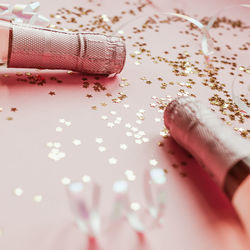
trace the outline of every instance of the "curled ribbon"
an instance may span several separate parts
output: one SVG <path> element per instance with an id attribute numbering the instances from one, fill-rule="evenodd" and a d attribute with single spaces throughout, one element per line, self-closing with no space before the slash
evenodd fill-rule
<path id="1" fill-rule="evenodd" d="M 120 218 L 125 217 L 132 228 L 138 233 L 144 233 L 147 228 L 151 228 L 153 226 L 158 226 L 160 223 L 165 211 L 166 207 L 166 185 L 165 187 L 166 180 L 166 176 L 162 168 L 153 168 L 145 171 L 144 178 L 144 192 L 146 203 L 145 212 L 150 215 L 149 222 L 147 219 L 147 222 L 141 218 L 138 214 L 129 207 L 131 203 L 129 198 L 128 187 L 128 183 L 125 181 L 119 181 L 115 182 L 113 187 L 115 194 L 116 192 L 115 203 L 113 213 L 113 217 Z"/>
<path id="2" fill-rule="evenodd" d="M 164 213 L 166 206 L 166 189 L 165 185 L 166 181 L 166 177 L 164 172 L 160 167 L 145 171 L 144 180 L 144 193 L 147 203 L 144 211 L 150 215 L 149 224 L 135 211 L 130 208 L 131 203 L 129 197 L 128 182 L 124 180 L 116 181 L 113 186 L 113 190 L 115 194 L 115 197 L 111 221 L 117 220 L 125 218 L 131 227 L 138 235 L 142 235 L 146 229 L 152 226 L 158 225 Z M 90 237 L 97 237 L 103 229 L 99 208 L 100 196 L 100 186 L 94 183 L 89 183 L 73 182 L 67 186 L 67 192 L 71 208 L 74 214 L 77 226 L 81 232 L 85 233 Z"/>
<path id="3" fill-rule="evenodd" d="M 68 185 L 67 191 L 70 204 L 76 220 L 76 223 L 80 231 L 86 234 L 91 237 L 96 237 L 100 232 L 100 226 L 101 224 L 99 211 L 100 191 L 100 186 L 95 183 L 89 182 L 91 183 L 85 183 L 75 182 Z"/>
<path id="4" fill-rule="evenodd" d="M 0 4 L 0 18 L 1 20 L 18 22 L 19 23 L 28 23 L 34 25 L 43 26 L 47 26 L 49 23 L 49 19 L 37 13 L 40 7 L 40 3 L 38 2 L 33 2 L 35 3 L 25 4 L 17 4 L 13 5 L 7 4 Z"/>

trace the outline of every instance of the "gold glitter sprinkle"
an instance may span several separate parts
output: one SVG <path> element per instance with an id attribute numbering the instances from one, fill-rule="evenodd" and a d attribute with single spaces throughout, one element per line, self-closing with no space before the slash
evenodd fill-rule
<path id="1" fill-rule="evenodd" d="M 108 159 L 109 164 L 113 165 L 117 164 L 118 160 L 115 158 L 113 157 Z"/>
<path id="2" fill-rule="evenodd" d="M 16 108 L 11 108 L 11 111 L 14 112 L 18 111 L 18 109 Z"/>
<path id="3" fill-rule="evenodd" d="M 97 110 L 97 106 L 92 106 L 91 109 L 93 110 Z"/>
<path id="4" fill-rule="evenodd" d="M 33 201 L 39 203 L 41 202 L 43 198 L 42 195 L 36 195 L 33 197 Z"/>
<path id="5" fill-rule="evenodd" d="M 7 117 L 6 119 L 9 121 L 13 120 L 13 117 Z"/>
<path id="6" fill-rule="evenodd" d="M 63 177 L 61 180 L 61 183 L 64 185 L 69 185 L 71 183 L 71 179 L 67 177 Z"/>
<path id="7" fill-rule="evenodd" d="M 78 139 L 74 139 L 72 142 L 73 144 L 77 146 L 81 144 L 81 140 Z"/>
<path id="8" fill-rule="evenodd" d="M 23 195 L 23 190 L 19 187 L 14 190 L 14 194 L 19 197 L 22 195 Z"/>

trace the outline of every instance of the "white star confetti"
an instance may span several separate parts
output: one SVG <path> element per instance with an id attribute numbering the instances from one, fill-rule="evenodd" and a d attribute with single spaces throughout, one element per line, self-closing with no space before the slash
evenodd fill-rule
<path id="1" fill-rule="evenodd" d="M 81 145 L 81 140 L 77 139 L 74 139 L 72 142 L 73 144 L 77 146 L 80 145 Z"/>
<path id="2" fill-rule="evenodd" d="M 63 128 L 61 127 L 56 127 L 56 132 L 62 132 L 63 130 Z"/>
<path id="3" fill-rule="evenodd" d="M 87 183 L 91 181 L 91 177 L 87 175 L 85 175 L 82 177 L 82 181 L 85 183 Z"/>
<path id="4" fill-rule="evenodd" d="M 140 210 L 141 206 L 140 204 L 136 202 L 132 202 L 130 205 L 130 208 L 135 211 L 136 211 Z"/>
<path id="5" fill-rule="evenodd" d="M 102 152 L 106 151 L 106 147 L 102 146 L 101 146 L 97 149 L 101 152 Z"/>
<path id="6" fill-rule="evenodd" d="M 61 180 L 61 183 L 64 185 L 69 185 L 71 183 L 71 179 L 67 177 L 63 177 Z"/>
<path id="7" fill-rule="evenodd" d="M 131 124 L 130 123 L 126 123 L 125 126 L 127 128 L 131 128 Z"/>
<path id="8" fill-rule="evenodd" d="M 108 162 L 109 160 L 109 164 L 113 165 L 117 164 L 118 160 L 116 158 L 112 157 L 113 158 L 109 158 Z"/>
<path id="9" fill-rule="evenodd" d="M 101 117 L 102 120 L 107 120 L 108 118 L 108 116 L 104 115 L 102 116 Z"/>
<path id="10" fill-rule="evenodd" d="M 116 125 L 113 124 L 115 123 L 109 122 L 107 123 L 107 127 L 112 128 Z"/>
<path id="11" fill-rule="evenodd" d="M 131 106 L 128 104 L 124 104 L 123 107 L 127 109 L 128 108 Z"/>
<path id="12" fill-rule="evenodd" d="M 126 176 L 129 181 L 135 181 L 136 179 L 136 177 L 133 171 L 131 170 L 126 170 L 125 173 Z"/>
<path id="13" fill-rule="evenodd" d="M 155 166 L 158 164 L 158 161 L 154 159 L 152 159 L 149 161 L 150 165 Z"/>
<path id="14" fill-rule="evenodd" d="M 103 138 L 96 138 L 96 142 L 100 144 L 103 143 Z"/>
<path id="15" fill-rule="evenodd" d="M 125 150 L 127 149 L 127 145 L 125 144 L 120 144 L 120 149 Z"/>
<path id="16" fill-rule="evenodd" d="M 42 195 L 36 195 L 33 197 L 33 201 L 39 203 L 41 202 L 43 198 Z"/>
<path id="17" fill-rule="evenodd" d="M 23 190 L 21 188 L 17 188 L 14 190 L 14 194 L 19 197 L 22 195 L 23 195 Z"/>
<path id="18" fill-rule="evenodd" d="M 129 138 L 130 137 L 133 135 L 132 132 L 126 132 L 126 134 Z"/>

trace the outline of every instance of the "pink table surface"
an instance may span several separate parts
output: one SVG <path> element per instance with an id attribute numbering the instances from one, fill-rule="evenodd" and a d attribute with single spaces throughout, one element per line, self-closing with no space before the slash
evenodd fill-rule
<path id="1" fill-rule="evenodd" d="M 159 25 L 159 32 L 149 31 L 142 34 L 133 34 L 133 26 L 139 27 L 147 18 L 142 17 L 122 28 L 125 37 L 131 34 L 132 38 L 127 40 L 127 59 L 125 67 L 121 74 L 113 78 L 102 77 L 97 80 L 92 76 L 84 76 L 78 73 L 69 74 L 65 71 L 46 71 L 15 69 L 1 69 L 0 84 L 0 150 L 1 154 L 0 195 L 1 199 L 0 220 L 0 249 L 11 250 L 80 250 L 97 248 L 87 244 L 86 236 L 80 232 L 74 224 L 74 218 L 69 205 L 62 179 L 66 177 L 73 181 L 81 181 L 82 176 L 87 175 L 102 186 L 101 209 L 102 218 L 107 219 L 114 205 L 113 184 L 116 180 L 126 180 L 125 170 L 132 170 L 136 177 L 136 181 L 129 181 L 130 201 L 139 203 L 142 209 L 146 206 L 142 182 L 145 169 L 160 167 L 166 170 L 167 207 L 162 227 L 145 231 L 145 243 L 140 243 L 135 233 L 126 222 L 111 225 L 100 237 L 100 249 L 111 250 L 115 249 L 194 250 L 249 249 L 238 218 L 231 204 L 199 165 L 170 138 L 164 139 L 161 132 L 164 128 L 161 111 L 154 98 L 176 97 L 181 89 L 192 94 L 215 110 L 219 117 L 224 117 L 239 133 L 243 131 L 248 139 L 249 119 L 245 119 L 243 124 L 230 119 L 219 111 L 219 107 L 211 104 L 208 99 L 215 95 L 225 98 L 225 93 L 202 85 L 203 79 L 195 73 L 177 77 L 169 64 L 153 63 L 149 57 L 142 55 L 140 60 L 130 56 L 139 49 L 131 45 L 137 41 L 146 42 L 151 54 L 165 56 L 164 51 L 168 51 L 167 60 L 177 60 L 178 53 L 187 52 L 190 56 L 187 61 L 198 61 L 201 69 L 206 69 L 203 56 L 195 54 L 200 48 L 201 33 L 197 30 L 189 31 L 197 36 L 197 42 L 191 34 L 182 34 L 178 31 L 189 30 L 187 22 L 174 22 Z M 122 11 L 134 10 L 139 15 L 137 8 L 139 1 L 91 1 L 58 1 L 41 0 L 40 13 L 48 17 L 62 7 L 72 10 L 76 6 L 94 10 L 94 12 L 78 18 L 78 23 L 85 24 L 95 15 L 120 16 Z M 249 40 L 249 28 L 242 32 L 238 29 L 228 31 L 224 28 L 211 30 L 211 35 L 219 42 L 215 45 L 223 48 L 215 53 L 221 61 L 223 57 L 231 57 L 235 53 L 239 54 L 239 65 L 247 65 L 249 50 L 241 51 L 237 48 Z M 219 9 L 229 5 L 239 4 L 239 1 L 183 1 L 162 1 L 158 0 L 153 2 L 164 11 L 173 11 L 174 6 L 184 10 L 186 14 L 200 19 L 212 15 Z M 219 82 L 224 84 L 231 95 L 231 86 L 234 76 L 230 75 L 231 66 L 221 63 L 216 64 L 226 68 L 218 75 Z M 240 18 L 249 23 L 249 10 L 236 7 L 223 12 L 229 18 Z M 58 142 L 61 146 L 59 150 L 65 153 L 65 157 L 57 161 L 47 157 L 52 149 L 46 145 L 50 142 Z M 20 80 L 27 79 L 30 73 L 34 75 L 38 74 L 47 80 L 43 87 Z M 122 24 L 136 17 L 130 14 L 124 14 L 122 20 L 112 26 L 115 30 Z M 157 11 L 151 4 L 143 8 L 143 13 L 154 15 Z M 107 90 L 94 91 L 93 85 L 98 80 Z M 135 139 L 136 130 L 145 132 L 144 141 Z M 197 83 L 190 88 L 181 85 L 191 78 Z M 75 28 L 76 24 L 63 22 L 59 16 L 60 26 Z M 175 82 L 162 89 L 160 76 L 164 83 Z M 23 192 L 20 196 L 15 195 L 16 188 L 20 188 Z M 84 81 L 88 81 L 91 85 L 87 88 L 82 87 Z M 108 162 L 113 157 L 118 161 L 113 165 Z M 114 99 L 126 95 L 118 104 Z M 73 140 L 81 140 L 81 145 L 74 145 Z M 103 138 L 102 144 L 96 143 L 96 138 Z M 120 143 L 127 146 L 126 150 L 120 149 Z M 226 49 L 225 44 L 232 46 L 231 50 Z M 57 19 L 53 18 L 50 23 L 55 24 Z M 70 123 L 61 123 L 60 118 Z M 60 79 L 59 83 L 50 77 Z M 181 47 L 184 43 L 190 47 Z M 224 32 L 221 37 L 218 32 Z M 145 119 L 139 120 L 140 115 Z M 82 80 L 83 76 L 89 79 Z"/>

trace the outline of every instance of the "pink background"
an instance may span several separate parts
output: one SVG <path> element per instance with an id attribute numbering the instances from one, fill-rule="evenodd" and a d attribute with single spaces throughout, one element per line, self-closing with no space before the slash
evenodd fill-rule
<path id="1" fill-rule="evenodd" d="M 137 180 L 129 182 L 131 201 L 141 203 L 142 210 L 146 205 L 144 198 L 142 183 L 145 169 L 152 168 L 149 161 L 155 159 L 158 163 L 156 167 L 167 169 L 167 208 L 162 227 L 152 230 L 148 230 L 145 234 L 146 242 L 140 243 L 132 230 L 126 222 L 112 226 L 100 236 L 100 249 L 110 250 L 145 249 L 197 250 L 248 249 L 240 223 L 234 210 L 230 203 L 195 161 L 189 158 L 187 153 L 170 139 L 165 139 L 159 134 L 164 128 L 161 112 L 149 105 L 155 102 L 152 96 L 164 98 L 168 95 L 176 97 L 180 87 L 193 94 L 204 103 L 209 104 L 208 99 L 215 93 L 221 93 L 204 87 L 197 76 L 191 76 L 197 82 L 191 90 L 177 85 L 168 86 L 166 90 L 161 89 L 157 77 L 162 77 L 167 82 L 181 82 L 190 77 L 176 77 L 172 72 L 170 67 L 163 64 L 155 64 L 150 60 L 142 58 L 142 64 L 136 65 L 130 56 L 136 49 L 131 45 L 138 35 L 132 35 L 132 27 L 146 20 L 142 18 L 135 21 L 122 28 L 126 35 L 131 33 L 132 37 L 127 43 L 128 56 L 125 67 L 121 74 L 113 78 L 102 78 L 98 81 L 106 87 L 106 91 L 94 92 L 93 87 L 94 77 L 86 76 L 91 84 L 88 89 L 82 88 L 83 76 L 78 73 L 69 74 L 65 71 L 46 71 L 10 69 L 1 69 L 0 84 L 0 147 L 1 156 L 0 193 L 1 200 L 0 217 L 0 248 L 8 250 L 71 250 L 96 249 L 87 243 L 86 238 L 74 225 L 74 219 L 69 206 L 64 186 L 61 181 L 64 176 L 74 181 L 81 181 L 82 175 L 88 175 L 102 186 L 101 213 L 103 218 L 107 219 L 114 205 L 113 184 L 116 180 L 126 180 L 125 170 L 133 170 Z M 143 33 L 144 39 L 153 54 L 162 54 L 167 49 L 169 60 L 176 60 L 177 54 L 186 50 L 192 55 L 192 60 L 200 60 L 200 67 L 205 67 L 203 56 L 194 54 L 200 47 L 200 33 L 195 31 L 199 37 L 198 41 L 175 31 L 183 30 L 186 24 L 179 22 L 160 27 L 160 31 L 156 36 L 153 32 Z M 122 1 L 100 1 L 101 6 L 97 6 L 98 1 L 58 1 L 41 0 L 40 13 L 48 17 L 62 7 L 72 10 L 74 6 L 95 9 L 95 13 L 78 20 L 84 24 L 94 15 L 103 14 L 110 16 L 135 7 L 132 0 L 129 5 Z M 194 16 L 198 14 L 198 19 L 212 15 L 219 9 L 229 5 L 238 4 L 240 1 L 162 1 L 158 0 L 154 3 L 165 11 L 172 11 L 174 7 L 182 8 L 187 15 Z M 249 41 L 249 29 L 233 40 L 232 31 L 226 32 L 222 38 L 217 35 L 219 31 L 210 32 L 222 44 L 230 44 L 234 50 L 238 46 L 237 42 Z M 59 142 L 61 146 L 60 151 L 65 152 L 66 157 L 58 161 L 54 161 L 47 156 L 52 149 L 47 146 L 47 142 Z M 124 126 L 128 123 L 144 132 L 149 141 L 138 144 L 133 136 L 126 136 L 130 129 Z M 40 75 L 46 79 L 46 84 L 39 86 L 16 80 L 19 78 L 28 79 L 24 72 Z M 246 21 L 250 11 L 241 8 L 225 11 L 227 18 L 241 18 Z M 233 78 L 229 73 L 231 68 L 225 69 L 219 77 L 230 91 Z M 242 124 L 232 121 L 232 127 L 249 129 L 249 119 Z M 245 51 L 238 55 L 243 65 L 249 57 L 249 51 Z M 119 96 L 120 91 L 128 96 L 118 104 L 111 101 Z M 145 110 L 143 123 L 138 124 L 137 114 L 141 109 Z M 150 5 L 144 8 L 144 13 L 154 14 L 157 10 Z M 116 27 L 135 17 L 127 15 L 117 24 Z M 24 192 L 19 198 L 14 194 L 14 190 L 19 187 Z M 32 199 L 37 195 L 43 196 L 41 202 L 36 202 Z M 117 159 L 117 164 L 111 165 L 108 160 L 113 157 Z M 60 123 L 60 118 L 71 122 L 70 126 Z M 75 139 L 81 140 L 81 145 L 76 146 L 71 142 Z M 230 52 L 222 50 L 217 54 L 228 56 Z M 107 150 L 102 153 L 98 150 L 98 146 L 104 146 Z M 145 84 L 141 77 L 145 77 L 153 83 Z M 96 143 L 96 138 L 103 138 L 103 144 Z M 120 149 L 120 144 L 127 144 L 127 150 Z M 114 123 L 118 116 L 122 118 L 120 124 Z M 181 44 L 190 44 L 188 49 L 181 48 Z M 58 78 L 63 83 L 58 83 L 50 77 Z M 129 86 L 122 87 L 118 84 L 127 82 Z M 158 146 L 158 142 L 164 142 L 163 148 Z M 57 132 L 56 127 L 61 127 L 63 132 Z M 48 95 L 50 91 L 56 92 L 54 96 Z M 113 123 L 113 128 L 108 127 L 109 122 Z M 87 98 L 86 94 L 91 94 L 93 98 Z M 213 107 L 219 115 L 218 107 Z M 172 164 L 177 164 L 179 168 L 174 168 Z M 69 29 L 73 24 L 66 23 Z M 16 113 L 10 110 L 17 107 Z M 19 71 L 23 76 L 15 75 Z M 188 165 L 181 165 L 184 160 Z M 90 109 L 96 105 L 97 110 Z M 113 97 L 107 97 L 108 92 Z M 107 116 L 107 121 L 101 118 Z"/>

